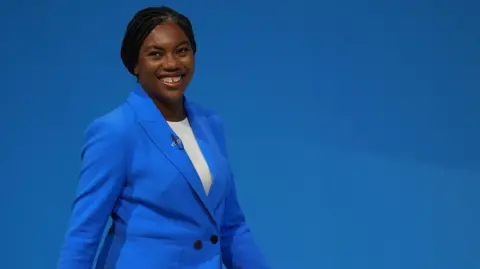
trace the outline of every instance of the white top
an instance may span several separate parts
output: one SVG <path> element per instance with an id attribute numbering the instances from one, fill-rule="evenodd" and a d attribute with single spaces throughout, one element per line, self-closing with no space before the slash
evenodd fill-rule
<path id="1" fill-rule="evenodd" d="M 202 182 L 205 191 L 208 196 L 210 188 L 212 184 L 212 176 L 210 170 L 201 150 L 198 144 L 188 120 L 188 118 L 186 118 L 179 122 L 173 122 L 167 121 L 170 126 L 175 133 L 180 139 L 184 149 L 189 157 L 197 172 Z"/>

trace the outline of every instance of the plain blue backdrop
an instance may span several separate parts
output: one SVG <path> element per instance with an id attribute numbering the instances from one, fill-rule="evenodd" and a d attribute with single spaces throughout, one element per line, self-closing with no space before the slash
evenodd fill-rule
<path id="1" fill-rule="evenodd" d="M 125 26 L 137 10 L 146 6 L 166 4 L 186 14 L 193 22 L 198 42 L 197 72 L 188 93 L 190 98 L 219 112 L 226 121 L 229 146 L 241 201 L 257 240 L 274 269 L 328 268 L 343 269 L 480 269 L 480 141 L 480 22 L 478 1 L 354 1 L 197 1 L 27 1 L 1 0 L 0 5 L 1 42 L 0 91 L 0 134 L 1 220 L 0 269 L 55 268 L 66 227 L 77 181 L 83 132 L 89 122 L 123 102 L 135 83 L 121 63 L 119 52 Z"/>

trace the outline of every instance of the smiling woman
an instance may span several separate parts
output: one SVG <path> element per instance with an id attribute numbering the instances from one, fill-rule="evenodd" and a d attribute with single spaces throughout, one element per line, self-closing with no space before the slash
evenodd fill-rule
<path id="1" fill-rule="evenodd" d="M 150 34 L 146 38 L 141 48 L 138 62 L 134 69 L 134 71 L 143 87 L 147 89 L 157 97 L 161 97 L 167 94 L 171 89 L 177 94 L 168 99 L 177 99 L 181 97 L 192 76 L 194 67 L 194 57 L 190 43 L 183 31 L 175 22 L 167 21 L 165 24 L 156 26 Z"/>
<path id="2" fill-rule="evenodd" d="M 178 268 L 219 269 L 222 263 L 228 268 L 247 268 L 264 269 L 269 268 L 256 244 L 237 199 L 234 178 L 230 169 L 222 121 L 217 114 L 185 98 L 184 94 L 194 73 L 196 45 L 191 24 L 188 18 L 167 7 L 153 7 L 139 11 L 128 25 L 122 45 L 121 54 L 124 65 L 132 75 L 136 76 L 139 84 L 138 88 L 134 89 L 125 102 L 109 113 L 96 119 L 88 126 L 82 153 L 82 165 L 77 195 L 74 199 L 69 227 L 61 254 L 58 269 L 88 269 L 92 268 L 107 220 L 110 216 L 113 221 L 97 260 L 96 268 L 112 269 L 151 268 Z"/>
<path id="3" fill-rule="evenodd" d="M 129 72 L 136 76 L 141 86 L 153 100 L 166 119 L 177 121 L 184 118 L 182 99 L 185 91 L 194 73 L 196 45 L 191 23 L 186 17 L 166 7 L 160 8 L 149 8 L 139 11 L 128 25 L 121 51 L 122 59 Z"/>

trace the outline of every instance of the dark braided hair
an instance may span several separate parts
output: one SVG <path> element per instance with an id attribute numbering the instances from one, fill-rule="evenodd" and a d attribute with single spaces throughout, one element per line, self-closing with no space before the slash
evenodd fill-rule
<path id="1" fill-rule="evenodd" d="M 121 50 L 121 58 L 125 67 L 127 68 L 130 73 L 134 75 L 134 69 L 137 63 L 141 46 L 146 38 L 157 25 L 166 23 L 171 21 L 177 24 L 185 33 L 190 43 L 190 45 L 194 54 L 196 51 L 196 44 L 192 27 L 190 20 L 185 16 L 170 8 L 165 6 L 159 7 L 149 7 L 138 11 L 128 25 L 123 40 Z"/>

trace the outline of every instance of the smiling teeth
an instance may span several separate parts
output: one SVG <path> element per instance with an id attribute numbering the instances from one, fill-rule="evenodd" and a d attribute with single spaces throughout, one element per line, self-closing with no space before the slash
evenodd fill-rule
<path id="1" fill-rule="evenodd" d="M 178 77 L 166 77 L 161 79 L 162 82 L 167 83 L 176 83 L 180 81 L 182 77 L 180 76 L 176 76 Z"/>

